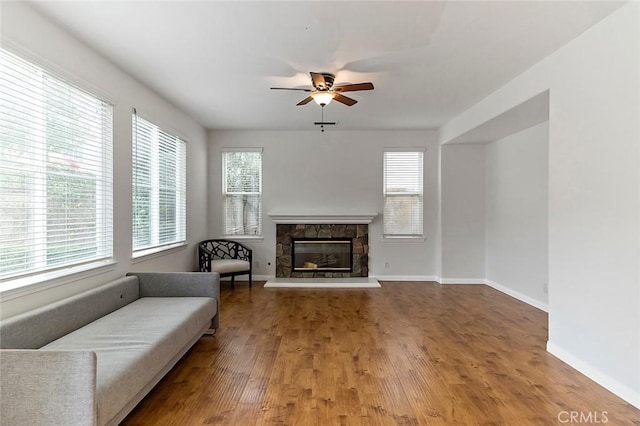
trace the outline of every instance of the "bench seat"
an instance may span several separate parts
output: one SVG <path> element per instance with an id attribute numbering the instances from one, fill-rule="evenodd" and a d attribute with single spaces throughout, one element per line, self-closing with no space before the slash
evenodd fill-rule
<path id="1" fill-rule="evenodd" d="M 217 272 L 220 274 L 234 273 L 245 272 L 250 269 L 250 265 L 248 261 L 239 260 L 235 259 L 214 259 L 211 266 L 212 272 Z"/>

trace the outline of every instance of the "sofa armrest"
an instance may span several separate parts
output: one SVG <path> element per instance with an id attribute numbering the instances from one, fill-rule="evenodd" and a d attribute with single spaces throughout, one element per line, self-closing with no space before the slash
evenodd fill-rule
<path id="1" fill-rule="evenodd" d="M 88 351 L 0 350 L 0 418 L 3 424 L 12 425 L 24 424 L 37 425 L 51 424 L 64 425 L 95 425 L 97 421 L 96 414 L 96 353 Z"/>
<path id="2" fill-rule="evenodd" d="M 217 311 L 215 316 L 212 321 L 212 328 L 219 328 L 220 286 L 219 274 L 214 272 L 133 272 L 126 275 L 131 276 L 137 276 L 139 283 L 140 297 L 210 297 L 215 299 L 217 304 Z"/>

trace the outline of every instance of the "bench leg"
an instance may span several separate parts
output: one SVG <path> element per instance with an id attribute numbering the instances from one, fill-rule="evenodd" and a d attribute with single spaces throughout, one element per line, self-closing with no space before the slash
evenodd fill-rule
<path id="1" fill-rule="evenodd" d="M 252 285 L 252 274 L 249 274 L 249 286 L 251 289 Z"/>
<path id="2" fill-rule="evenodd" d="M 234 288 L 235 288 L 235 276 L 231 276 L 231 287 Z"/>

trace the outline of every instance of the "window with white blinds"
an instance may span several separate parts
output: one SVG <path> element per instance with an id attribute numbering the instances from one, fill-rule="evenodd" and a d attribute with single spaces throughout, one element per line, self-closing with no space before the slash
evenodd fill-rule
<path id="1" fill-rule="evenodd" d="M 5 50 L 0 48 L 0 280 L 5 281 L 49 271 L 112 258 L 113 237 L 112 212 L 112 107 L 108 103 L 53 76 L 41 68 Z"/>
<path id="2" fill-rule="evenodd" d="M 175 136 L 161 129 L 156 125 L 138 116 L 134 110 L 133 117 L 133 207 L 132 211 L 133 231 L 133 257 L 139 257 L 186 241 L 186 142 Z"/>
<path id="3" fill-rule="evenodd" d="M 262 210 L 262 152 L 259 148 L 250 150 L 226 150 L 222 152 L 223 190 L 223 235 L 228 236 L 262 236 L 261 214 Z"/>
<path id="4" fill-rule="evenodd" d="M 383 233 L 385 238 L 417 238 L 423 236 L 423 163 L 424 151 L 408 150 L 406 151 L 384 151 L 383 172 L 384 176 L 383 195 L 384 200 L 383 223 Z"/>

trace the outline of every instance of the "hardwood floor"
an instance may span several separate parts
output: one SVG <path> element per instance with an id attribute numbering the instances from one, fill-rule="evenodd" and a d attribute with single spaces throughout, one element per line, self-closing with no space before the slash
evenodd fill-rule
<path id="1" fill-rule="evenodd" d="M 488 287 L 477 285 L 441 286 L 435 283 L 383 282 L 381 289 L 270 289 L 255 281 L 252 289 L 239 282 L 233 291 L 224 283 L 221 296 L 221 328 L 215 337 L 203 337 L 122 424 L 131 425 L 189 425 L 212 424 L 237 425 L 530 425 L 571 424 L 572 418 L 587 423 L 608 423 L 614 425 L 640 425 L 640 412 L 546 352 L 547 314 Z"/>

